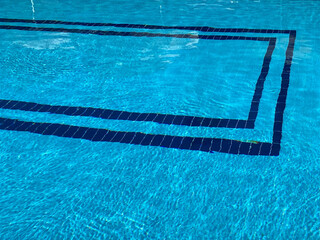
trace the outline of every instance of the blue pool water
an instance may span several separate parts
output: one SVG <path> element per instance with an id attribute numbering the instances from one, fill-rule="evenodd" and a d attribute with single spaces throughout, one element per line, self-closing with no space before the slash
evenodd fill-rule
<path id="1" fill-rule="evenodd" d="M 81 1 L 16 1 L 2 0 L 0 11 L 0 169 L 0 239 L 274 239 L 320 239 L 320 234 L 319 147 L 320 137 L 320 75 L 318 70 L 320 51 L 320 1 L 273 0 L 269 1 L 144 1 Z"/>

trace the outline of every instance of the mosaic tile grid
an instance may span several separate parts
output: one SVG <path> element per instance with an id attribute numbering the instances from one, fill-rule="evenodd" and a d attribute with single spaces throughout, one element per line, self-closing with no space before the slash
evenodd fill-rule
<path id="1" fill-rule="evenodd" d="M 142 25 L 130 24 L 96 23 L 88 23 L 70 22 L 47 20 L 5 19 L 1 18 L 0 22 L 21 22 L 26 23 L 49 24 L 81 25 L 86 26 L 109 26 L 125 28 L 168 29 L 193 30 L 204 32 L 259 33 L 280 33 L 289 35 L 289 43 L 286 52 L 286 58 L 282 74 L 282 79 L 280 91 L 276 106 L 272 143 L 258 142 L 243 142 L 235 140 L 212 138 L 201 138 L 147 134 L 135 132 L 124 132 L 59 124 L 28 122 L 5 118 L 0 118 L 0 129 L 5 130 L 24 131 L 46 135 L 51 135 L 63 137 L 78 138 L 86 139 L 92 141 L 100 141 L 115 142 L 183 149 L 196 150 L 208 152 L 220 152 L 238 154 L 279 156 L 282 133 L 283 115 L 286 103 L 287 91 L 289 85 L 289 81 L 292 58 L 296 32 L 292 30 L 271 30 L 249 29 L 229 29 L 206 27 L 193 27 Z M 227 36 L 209 35 L 177 34 L 147 33 L 149 32 L 126 32 L 57 28 L 49 28 L 0 25 L 0 29 L 12 30 L 35 31 L 65 32 L 83 34 L 91 34 L 111 36 L 156 37 L 195 38 L 209 40 L 235 40 L 268 41 L 269 43 L 264 59 L 260 75 L 257 82 L 249 114 L 247 120 L 227 119 L 219 119 L 165 114 L 129 112 L 105 109 L 64 106 L 58 106 L 10 100 L 0 100 L 0 108 L 39 112 L 45 112 L 75 116 L 88 116 L 106 119 L 112 119 L 136 121 L 150 121 L 165 124 L 170 124 L 191 126 L 239 128 L 248 128 L 253 129 L 259 108 L 259 103 L 262 95 L 264 83 L 268 72 L 272 54 L 276 43 L 276 38 L 266 37 Z"/>

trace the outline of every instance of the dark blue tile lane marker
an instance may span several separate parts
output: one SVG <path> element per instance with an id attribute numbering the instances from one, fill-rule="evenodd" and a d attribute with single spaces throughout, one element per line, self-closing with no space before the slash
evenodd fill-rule
<path id="1" fill-rule="evenodd" d="M 292 30 L 280 30 L 262 29 L 228 28 L 217 28 L 205 26 L 161 26 L 157 25 L 137 24 L 126 24 L 104 23 L 99 23 L 77 22 L 64 21 L 50 20 L 40 20 L 20 19 L 16 19 L 0 18 L 0 22 L 6 22 L 29 23 L 42 24 L 65 25 L 87 26 L 104 27 L 111 27 L 126 28 L 155 29 L 170 30 L 168 29 L 185 30 L 197 31 L 206 32 L 224 32 L 239 33 L 237 32 L 246 33 L 264 33 L 279 34 L 277 33 L 284 34 L 290 34 Z"/>
<path id="2" fill-rule="evenodd" d="M 235 154 L 258 155 L 278 156 L 280 151 L 280 146 L 282 135 L 283 116 L 285 107 L 294 47 L 296 32 L 293 30 L 270 30 L 248 29 L 235 29 L 203 27 L 181 27 L 123 24 L 105 24 L 83 23 L 42 20 L 38 21 L 30 20 L 8 19 L 0 19 L 3 22 L 20 22 L 37 23 L 74 25 L 97 26 L 109 26 L 133 28 L 195 30 L 209 32 L 224 32 L 277 33 L 289 34 L 289 41 L 286 53 L 286 58 L 282 75 L 281 89 L 277 100 L 272 143 L 258 142 L 245 142 L 234 140 L 211 138 L 202 138 L 147 134 L 135 132 L 124 132 L 59 124 L 46 123 L 28 122 L 5 118 L 0 118 L 0 129 L 18 131 L 24 131 L 46 135 L 51 135 L 63 137 L 86 139 L 92 141 L 102 141 L 165 147 L 170 148 L 196 150 L 208 152 L 222 152 Z M 231 36 L 216 36 L 181 34 L 162 34 L 131 32 L 122 32 L 56 28 L 40 28 L 2 25 L 1 29 L 10 29 L 36 31 L 50 31 L 57 32 L 59 31 L 77 33 L 104 35 L 162 37 L 192 38 L 222 40 L 244 40 L 269 41 L 268 49 L 264 61 L 261 73 L 258 80 L 250 111 L 248 120 L 237 120 L 237 123 L 230 119 L 220 119 L 217 125 L 221 127 L 229 126 L 237 128 L 240 121 L 244 124 L 246 128 L 253 128 L 259 106 L 259 102 L 262 93 L 265 76 L 268 71 L 272 53 L 275 47 L 275 38 Z M 111 116 L 119 118 L 121 115 L 127 113 L 127 119 L 138 121 L 151 121 L 152 115 L 149 119 L 149 114 L 141 116 L 141 113 L 132 113 L 100 109 L 95 113 L 97 109 L 89 108 L 81 108 L 62 106 L 54 106 L 17 101 L 1 100 L 1 106 L 12 106 L 6 109 L 19 109 L 14 107 L 20 105 L 20 110 L 31 111 L 35 110 L 39 112 L 51 112 L 69 115 L 78 111 L 79 116 L 92 116 L 97 117 L 99 110 L 102 116 L 102 111 L 112 111 Z M 194 121 L 196 117 L 167 115 L 161 115 L 156 122 L 169 124 L 166 119 L 184 126 L 187 121 L 191 126 L 201 126 L 203 125 L 191 125 L 199 121 L 207 122 L 209 118 L 201 118 Z M 171 120 L 176 116 L 179 120 Z"/>
<path id="3" fill-rule="evenodd" d="M 252 100 L 248 118 L 247 123 L 248 121 L 249 127 L 250 127 L 254 128 L 254 124 L 256 120 L 258 113 L 260 101 L 261 99 L 264 86 L 264 83 L 268 74 L 272 55 L 275 48 L 276 43 L 276 39 L 274 38 L 269 41 L 269 45 L 266 53 L 264 59 L 260 75 L 256 84 L 256 86 Z"/>
<path id="4" fill-rule="evenodd" d="M 157 146 L 169 148 L 203 151 L 206 152 L 218 152 L 253 155 L 271 155 L 277 152 L 270 152 L 270 150 L 274 144 L 261 142 L 257 143 L 242 142 L 234 140 L 211 138 L 184 137 L 178 136 L 148 134 L 137 132 L 129 132 L 113 131 L 106 129 L 101 129 L 52 123 L 27 122 L 14 119 L 0 118 L 0 129 L 5 130 L 28 132 L 44 135 L 51 135 L 60 137 L 77 138 L 84 139 L 96 142 L 115 142 L 149 146 Z"/>
<path id="5" fill-rule="evenodd" d="M 143 113 L 122 111 L 98 108 L 94 108 L 53 105 L 41 104 L 30 102 L 0 99 L 0 108 L 3 109 L 18 110 L 36 112 L 45 112 L 55 114 L 59 114 L 71 116 L 83 116 L 94 117 L 104 119 L 122 120 L 133 121 L 141 121 L 154 122 L 162 124 L 176 125 L 209 127 L 238 128 L 253 128 L 253 121 L 249 122 L 245 120 L 229 119 L 221 119 L 198 117 L 178 115 L 163 114 L 155 113 Z"/>
<path id="6" fill-rule="evenodd" d="M 286 58 L 283 70 L 281 75 L 282 79 L 280 92 L 277 101 L 275 113 L 275 116 L 273 132 L 273 143 L 278 144 L 280 145 L 282 136 L 283 118 L 284 112 L 286 105 L 287 92 L 288 90 L 289 85 L 291 68 L 293 55 L 294 46 L 296 37 L 296 33 L 295 31 L 291 31 L 289 35 L 289 43 L 286 52 Z"/>
<path id="7" fill-rule="evenodd" d="M 146 113 L 138 113 L 104 109 L 93 109 L 95 114 L 102 111 L 105 112 L 98 117 L 106 119 L 110 119 L 138 121 L 150 121 L 165 124 L 192 126 L 212 127 L 235 128 L 246 128 L 253 129 L 257 116 L 264 83 L 267 76 L 272 55 L 274 48 L 275 48 L 276 38 L 264 37 L 225 36 L 178 34 L 161 34 L 134 32 L 121 32 L 109 31 L 87 30 L 76 29 L 54 28 L 45 28 L 18 26 L 0 25 L 0 29 L 12 30 L 35 31 L 65 32 L 85 34 L 90 34 L 120 36 L 151 37 L 191 38 L 196 38 L 208 40 L 240 40 L 263 41 L 268 41 L 269 43 L 262 66 L 260 75 L 258 79 L 252 100 L 250 110 L 248 115 L 248 119 L 244 120 L 240 119 L 227 119 L 207 118 L 192 116 L 185 116 L 168 114 Z M 39 111 L 38 108 L 45 109 L 49 109 L 49 113 L 54 113 L 78 116 L 93 116 L 88 113 L 89 108 L 80 107 L 78 110 L 74 109 L 76 107 L 43 105 L 35 103 L 16 102 L 12 103 L 8 100 L 0 100 L 0 108 L 13 109 L 16 109 L 28 111 Z"/>
<path id="8" fill-rule="evenodd" d="M 111 36 L 121 36 L 144 37 L 158 37 L 181 38 L 195 39 L 214 40 L 242 40 L 265 41 L 269 41 L 274 38 L 266 37 L 254 37 L 236 36 L 214 35 L 206 35 L 184 34 L 163 34 L 159 33 L 139 32 L 130 32 L 110 31 L 96 30 L 78 29 L 56 28 L 48 28 L 34 27 L 18 26 L 4 25 L 0 25 L 0 29 L 9 30 L 35 31 L 61 32 L 67 33 L 90 34 L 94 35 Z"/>

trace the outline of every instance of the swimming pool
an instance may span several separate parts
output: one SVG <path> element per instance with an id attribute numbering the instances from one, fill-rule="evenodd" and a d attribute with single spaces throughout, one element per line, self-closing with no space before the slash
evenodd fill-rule
<path id="1" fill-rule="evenodd" d="M 0 98 L 1 170 L 1 237 L 10 239 L 65 238 L 145 238 L 290 239 L 318 239 L 319 235 L 319 93 L 318 73 L 315 68 L 319 62 L 319 22 L 320 4 L 315 1 L 243 1 L 176 1 L 172 3 L 160 0 L 145 3 L 134 1 L 83 2 L 79 0 L 62 2 L 28 1 L 13 4 L 5 0 L 0 11 L 1 48 L 3 53 L 0 62 L 1 94 Z"/>

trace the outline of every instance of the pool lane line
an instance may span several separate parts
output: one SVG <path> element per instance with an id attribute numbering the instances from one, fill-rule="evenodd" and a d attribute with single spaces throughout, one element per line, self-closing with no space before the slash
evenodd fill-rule
<path id="1" fill-rule="evenodd" d="M 248 122 L 252 122 L 253 124 L 252 128 L 254 128 L 254 125 L 257 118 L 260 102 L 262 95 L 264 87 L 264 84 L 269 71 L 270 65 L 270 63 L 272 59 L 272 55 L 274 51 L 276 44 L 276 38 L 274 38 L 269 41 L 269 44 L 265 55 L 264 58 L 260 75 L 256 84 L 256 85 L 253 98 L 252 97 L 251 105 L 248 117 Z"/>
<path id="2" fill-rule="evenodd" d="M 65 115 L 70 116 L 74 116 L 93 117 L 102 119 L 123 120 L 131 121 L 152 122 L 171 125 L 181 125 L 193 127 L 210 127 L 233 128 L 252 128 L 253 124 L 251 120 L 249 124 L 247 120 L 229 119 L 211 118 L 191 116 L 167 114 L 155 113 L 143 113 L 123 111 L 88 107 L 64 106 L 58 105 L 38 104 L 40 103 L 10 100 L 0 99 L 0 109 L 19 110 L 33 112 L 40 112 Z"/>
<path id="3" fill-rule="evenodd" d="M 23 26 L 0 25 L 0 29 L 9 30 L 35 31 L 46 32 L 59 32 L 68 33 L 89 34 L 93 35 L 112 36 L 122 36 L 145 37 L 158 37 L 181 38 L 193 39 L 214 40 L 243 40 L 264 41 L 269 41 L 273 38 L 267 37 L 255 37 L 235 36 L 213 35 L 206 35 L 184 34 L 163 34 L 159 33 L 137 32 L 125 32 L 96 30 L 78 29 L 56 28 L 29 27 Z"/>
<path id="4" fill-rule="evenodd" d="M 101 27 L 103 26 L 108 27 L 129 28 L 150 29 L 161 29 L 165 30 L 167 29 L 188 30 L 206 32 L 229 32 L 238 33 L 236 32 L 243 33 L 264 33 L 279 34 L 277 33 L 284 34 L 289 34 L 294 30 L 284 30 L 262 29 L 238 28 L 217 28 L 205 26 L 163 26 L 159 25 L 139 24 L 127 24 L 107 23 L 103 23 L 81 22 L 66 21 L 52 20 L 38 20 L 24 19 L 20 19 L 0 18 L 0 22 L 21 23 L 47 24 L 66 25 L 92 26 Z"/>
<path id="5" fill-rule="evenodd" d="M 83 127 L 55 123 L 33 122 L 21 121 L 16 119 L 4 118 L 0 118 L 0 129 L 5 130 L 34 133 L 44 135 L 48 135 L 67 138 L 74 138 L 83 139 L 95 142 L 114 142 L 148 146 L 158 146 L 167 148 L 171 148 L 189 150 L 194 150 L 206 152 L 219 152 L 235 154 L 256 155 L 275 156 L 279 155 L 280 146 L 274 146 L 273 151 L 270 150 L 274 144 L 263 142 L 244 142 L 233 140 L 214 138 L 188 137 L 153 134 L 134 132 L 114 131 L 106 129 Z"/>
<path id="6" fill-rule="evenodd" d="M 292 31 L 289 36 L 289 41 L 288 46 L 286 52 L 286 57 L 283 70 L 281 75 L 282 79 L 281 83 L 281 87 L 277 101 L 275 113 L 274 123 L 273 134 L 273 138 L 272 142 L 280 145 L 282 137 L 283 120 L 284 116 L 284 111 L 286 106 L 286 102 L 289 85 L 292 62 L 295 42 L 296 38 L 296 32 Z"/>

